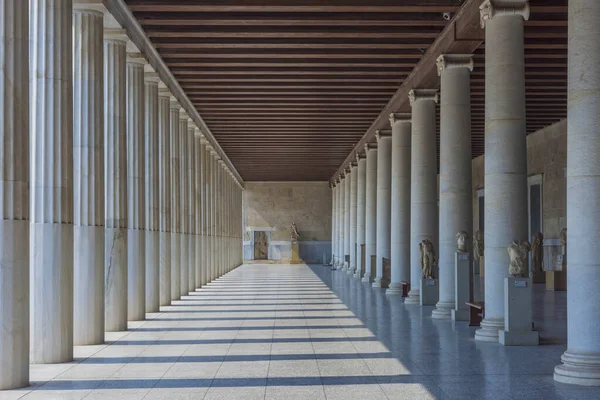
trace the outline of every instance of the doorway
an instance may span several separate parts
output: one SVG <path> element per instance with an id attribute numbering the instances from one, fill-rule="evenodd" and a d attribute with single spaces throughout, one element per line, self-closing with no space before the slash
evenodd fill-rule
<path id="1" fill-rule="evenodd" d="M 268 237 L 266 231 L 254 231 L 254 260 L 268 260 Z"/>

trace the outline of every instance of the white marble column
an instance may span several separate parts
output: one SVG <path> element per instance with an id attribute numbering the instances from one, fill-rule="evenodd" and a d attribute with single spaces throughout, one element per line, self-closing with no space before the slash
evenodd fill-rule
<path id="1" fill-rule="evenodd" d="M 410 282 L 410 214 L 411 192 L 411 114 L 390 114 L 390 120 L 392 131 L 391 192 L 391 232 L 390 236 L 391 248 L 391 280 L 386 295 L 402 295 L 402 287 L 401 282 Z"/>
<path id="2" fill-rule="evenodd" d="M 205 138 L 201 136 L 201 159 L 200 172 L 201 186 L 200 190 L 201 196 L 201 213 L 202 211 L 201 230 L 202 234 L 201 241 L 201 259 L 202 281 L 202 286 L 206 285 L 209 281 L 208 276 L 207 263 L 208 259 L 207 254 L 208 251 L 207 246 L 207 192 L 206 188 L 207 166 L 207 154 L 206 146 L 207 142 Z"/>
<path id="3" fill-rule="evenodd" d="M 455 260 L 457 248 L 456 236 L 458 232 L 467 232 L 470 244 L 472 236 L 472 183 L 470 73 L 473 68 L 473 55 L 441 55 L 437 61 L 438 73 L 441 77 L 440 126 L 440 158 L 439 231 L 439 256 L 438 260 L 439 276 L 439 300 L 432 314 L 432 318 L 451 319 L 451 310 L 455 308 Z"/>
<path id="4" fill-rule="evenodd" d="M 144 129 L 145 124 L 144 117 L 144 66 L 146 62 L 140 53 L 127 53 L 127 164 L 128 246 L 128 321 L 145 320 L 145 201 L 144 151 L 145 147 Z"/>
<path id="5" fill-rule="evenodd" d="M 365 204 L 365 270 L 362 282 L 371 282 L 372 271 L 377 267 L 372 262 L 371 256 L 376 254 L 376 224 L 377 192 L 377 143 L 370 143 L 365 145 L 366 161 L 366 175 L 365 179 L 366 183 L 365 190 L 366 195 Z"/>
<path id="6" fill-rule="evenodd" d="M 335 266 L 336 241 L 337 237 L 336 236 L 336 198 L 337 194 L 335 181 L 330 182 L 330 186 L 332 195 L 332 209 L 331 214 L 332 218 L 331 229 L 331 241 L 332 263 L 332 267 Z"/>
<path id="7" fill-rule="evenodd" d="M 179 132 L 180 138 L 179 142 L 180 174 L 180 219 L 181 223 L 180 246 L 180 282 L 179 295 L 183 296 L 188 294 L 189 266 L 189 242 L 188 238 L 189 234 L 189 205 L 188 166 L 189 161 L 188 156 L 188 123 L 189 117 L 186 111 L 182 109 L 179 122 Z"/>
<path id="8" fill-rule="evenodd" d="M 105 255 L 104 274 L 105 330 L 109 332 L 127 330 L 128 275 L 127 252 L 128 245 L 127 216 L 127 152 L 126 91 L 126 49 L 127 37 L 124 29 L 106 29 L 104 33 L 104 138 L 105 200 Z"/>
<path id="9" fill-rule="evenodd" d="M 188 283 L 187 292 L 194 292 L 196 287 L 196 278 L 195 273 L 196 269 L 195 260 L 195 199 L 194 177 L 195 167 L 195 134 L 196 126 L 191 117 L 188 121 L 187 145 L 186 149 L 187 155 L 187 172 L 186 176 L 187 180 L 187 201 L 188 207 L 187 212 L 188 230 L 187 234 L 188 244 Z"/>
<path id="10" fill-rule="evenodd" d="M 336 201 L 335 208 L 336 206 L 335 213 L 336 219 L 335 231 L 336 235 L 334 252 L 335 254 L 335 258 L 334 262 L 333 269 L 337 269 L 341 264 L 342 259 L 341 252 L 342 254 L 341 247 L 341 208 L 341 192 L 342 188 L 341 183 L 341 177 L 337 175 L 335 182 Z"/>
<path id="11" fill-rule="evenodd" d="M 358 171 L 357 169 L 358 165 L 356 161 L 351 162 L 350 187 L 350 230 L 349 234 L 350 248 L 349 250 L 350 254 L 350 264 L 347 273 L 352 275 L 356 270 L 356 237 L 357 227 L 356 229 L 357 221 L 357 183 Z"/>
<path id="12" fill-rule="evenodd" d="M 171 197 L 171 193 L 170 126 L 170 103 L 171 93 L 162 82 L 159 86 L 158 115 L 158 136 L 159 192 L 159 302 L 159 306 L 166 306 L 171 304 Z"/>
<path id="13" fill-rule="evenodd" d="M 376 234 L 376 276 L 374 281 L 372 287 L 378 288 L 382 287 L 383 271 L 383 258 L 390 259 L 390 240 L 391 218 L 391 150 L 392 144 L 391 131 L 387 130 L 378 130 L 376 134 L 378 145 L 377 177 Z"/>
<path id="14" fill-rule="evenodd" d="M 481 21 L 485 29 L 485 191 L 485 230 L 484 234 L 485 274 L 485 317 L 475 335 L 475 340 L 498 342 L 499 330 L 504 330 L 504 278 L 508 276 L 509 256 L 506 249 L 510 242 L 528 240 L 526 131 L 524 53 L 524 21 L 530 15 L 527 1 L 513 1 L 512 8 L 503 3 L 498 7 L 487 0 L 482 5 Z"/>
<path id="15" fill-rule="evenodd" d="M 206 207 L 207 221 L 207 244 L 206 242 L 207 250 L 207 261 L 206 265 L 208 282 L 212 282 L 214 280 L 213 261 L 212 242 L 213 244 L 213 230 L 212 225 L 214 216 L 213 211 L 213 162 L 214 160 L 212 155 L 213 153 L 211 145 L 207 143 L 206 150 L 206 165 L 207 169 L 206 174 L 206 199 L 207 203 Z"/>
<path id="16" fill-rule="evenodd" d="M 569 7 L 568 91 L 567 184 L 568 271 L 567 322 L 567 349 L 561 358 L 562 364 L 555 367 L 554 378 L 558 382 L 589 386 L 600 386 L 600 246 L 600 205 L 597 198 L 600 188 L 600 74 L 600 2 L 593 0 L 569 0 Z"/>
<path id="17" fill-rule="evenodd" d="M 338 267 L 337 269 L 342 269 L 344 265 L 345 261 L 345 238 L 347 234 L 346 230 L 345 221 L 345 188 L 347 180 L 345 178 L 345 172 L 344 170 L 340 176 L 340 183 L 339 185 L 340 189 L 339 204 L 340 202 L 339 213 L 340 218 L 339 225 L 339 253 L 340 255 Z"/>
<path id="18" fill-rule="evenodd" d="M 104 109 L 103 86 L 103 51 L 104 7 L 99 0 L 97 3 L 75 3 L 73 14 L 73 119 L 74 195 L 74 321 L 74 345 L 88 345 L 104 343 L 104 266 L 105 260 L 104 239 Z"/>
<path id="19" fill-rule="evenodd" d="M 438 100 L 437 90 L 429 89 L 416 89 L 410 91 L 409 95 L 412 108 L 411 166 L 411 199 L 410 222 L 411 239 L 410 244 L 411 288 L 409 295 L 405 300 L 405 304 L 420 304 L 420 281 L 422 277 L 420 262 L 420 256 L 419 243 L 425 239 L 430 240 L 433 244 L 436 255 L 438 254 L 438 230 L 437 177 L 436 136 L 436 104 Z M 433 271 L 436 276 L 437 271 Z"/>
<path id="20" fill-rule="evenodd" d="M 202 183 L 201 179 L 202 169 L 202 144 L 203 137 L 199 128 L 196 128 L 194 140 L 195 166 L 193 178 L 194 182 L 195 196 L 194 194 L 195 217 L 194 221 L 195 225 L 195 257 L 194 261 L 195 269 L 195 284 L 196 288 L 201 288 L 203 284 L 202 279 L 202 269 L 203 265 L 202 260 L 202 189 L 201 191 Z"/>
<path id="21" fill-rule="evenodd" d="M 342 271 L 346 271 L 349 267 L 350 247 L 350 238 L 351 234 L 350 219 L 351 210 L 350 209 L 351 187 L 351 170 L 348 166 L 345 171 L 344 186 L 344 241 L 343 246 L 344 262 L 342 267 Z"/>
<path id="22" fill-rule="evenodd" d="M 30 354 L 32 363 L 56 363 L 73 361 L 73 207 L 74 198 L 73 181 L 73 123 L 72 0 L 30 0 L 30 85 L 31 189 L 31 240 L 30 249 L 31 263 L 30 298 L 31 302 L 30 329 Z M 27 107 L 26 103 L 18 106 Z"/>
<path id="23" fill-rule="evenodd" d="M 181 185 L 180 162 L 180 142 L 181 136 L 179 127 L 180 121 L 180 113 L 181 109 L 179 104 L 175 98 L 171 96 L 170 103 L 170 126 L 169 131 L 170 153 L 170 172 L 171 188 L 170 193 L 171 215 L 171 232 L 170 236 L 171 248 L 171 300 L 178 300 L 181 296 L 181 292 L 180 288 L 181 282 L 181 203 L 180 187 Z"/>
<path id="24" fill-rule="evenodd" d="M 224 271 L 222 248 L 223 246 L 223 220 L 224 208 L 223 185 L 223 173 L 224 163 L 222 159 L 218 159 L 217 180 L 217 193 L 218 197 L 217 204 L 217 234 L 218 238 L 217 245 L 218 275 L 219 277 L 223 275 Z"/>
<path id="25" fill-rule="evenodd" d="M 357 200 L 356 202 L 357 206 L 356 229 L 356 246 L 355 250 L 356 254 L 356 270 L 354 274 L 354 278 L 361 278 L 364 270 L 365 269 L 363 257 L 361 255 L 361 249 L 365 244 L 365 213 L 366 191 L 366 154 L 357 153 Z"/>
<path id="26" fill-rule="evenodd" d="M 145 133 L 144 148 L 145 202 L 145 225 L 146 229 L 145 238 L 145 274 L 146 278 L 145 293 L 145 309 L 147 313 L 159 312 L 160 270 L 159 271 L 160 258 L 159 222 L 160 208 L 159 177 L 159 125 L 158 91 L 159 77 L 147 64 L 145 75 L 144 99 Z"/>
<path id="27" fill-rule="evenodd" d="M 0 292 L 0 324 L 3 328 L 0 332 L 0 363 L 2 370 L 0 377 L 0 390 L 24 387 L 29 384 L 29 280 L 30 273 L 29 246 L 30 237 L 29 206 L 30 200 L 29 193 L 30 143 L 29 120 L 29 78 L 28 72 L 29 52 L 29 11 L 28 4 L 18 0 L 1 0 L 0 5 L 0 95 L 4 100 L 0 104 L 0 152 L 2 160 L 0 171 L 0 199 L 2 214 L 0 221 Z"/>

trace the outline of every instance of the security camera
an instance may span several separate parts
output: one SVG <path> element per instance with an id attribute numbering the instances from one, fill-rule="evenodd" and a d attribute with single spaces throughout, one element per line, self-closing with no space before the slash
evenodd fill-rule
<path id="1" fill-rule="evenodd" d="M 445 12 L 441 15 L 443 15 L 443 19 L 447 21 L 448 21 L 452 18 L 452 14 L 448 12 Z"/>

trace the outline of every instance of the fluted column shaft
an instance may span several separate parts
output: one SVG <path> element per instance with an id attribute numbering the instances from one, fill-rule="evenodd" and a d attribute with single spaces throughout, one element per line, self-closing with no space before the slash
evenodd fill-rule
<path id="1" fill-rule="evenodd" d="M 344 241 L 343 245 L 344 253 L 344 262 L 342 270 L 344 271 L 349 268 L 350 248 L 351 229 L 350 222 L 350 216 L 351 212 L 350 208 L 351 190 L 351 170 L 349 167 L 346 172 L 344 187 Z"/>
<path id="2" fill-rule="evenodd" d="M 345 175 L 342 175 L 340 183 L 340 223 L 339 221 L 340 226 L 339 239 L 340 241 L 339 245 L 340 261 L 337 269 L 342 269 L 344 265 L 345 261 L 345 239 L 347 234 L 346 230 L 345 219 L 345 196 L 346 190 L 345 190 L 347 179 L 346 181 Z"/>
<path id="3" fill-rule="evenodd" d="M 128 246 L 127 215 L 127 155 L 126 86 L 126 45 L 127 37 L 124 30 L 106 30 L 104 36 L 104 130 L 105 206 L 105 264 L 104 268 L 105 290 L 104 296 L 105 306 L 105 330 L 110 332 L 127 330 L 128 276 L 127 251 Z"/>
<path id="4" fill-rule="evenodd" d="M 195 225 L 195 257 L 194 261 L 195 269 L 195 275 L 196 279 L 195 284 L 196 288 L 201 288 L 203 284 L 202 279 L 202 196 L 201 184 L 202 162 L 202 136 L 198 128 L 195 132 L 194 142 L 195 164 L 193 177 L 194 181 L 195 194 L 193 199 L 195 207 L 195 217 L 194 221 Z"/>
<path id="5" fill-rule="evenodd" d="M 372 286 L 377 288 L 387 285 L 382 282 L 383 276 L 383 258 L 390 259 L 391 200 L 390 196 L 391 190 L 391 150 L 392 144 L 391 131 L 377 131 L 378 149 L 377 174 L 377 190 L 376 231 L 376 276 Z"/>
<path id="6" fill-rule="evenodd" d="M 366 156 L 366 190 L 365 213 L 365 271 L 362 282 L 371 282 L 372 271 L 376 268 L 373 264 L 371 256 L 376 254 L 376 234 L 377 182 L 377 144 L 369 144 L 365 146 Z"/>
<path id="7" fill-rule="evenodd" d="M 356 244 L 355 249 L 357 261 L 356 264 L 357 267 L 353 277 L 361 278 L 365 267 L 361 251 L 362 248 L 365 244 L 365 213 L 366 191 L 366 155 L 360 153 L 357 157 L 358 166 L 357 167 L 357 195 L 356 240 Z"/>
<path id="8" fill-rule="evenodd" d="M 337 194 L 336 190 L 335 181 L 334 183 L 330 183 L 330 185 L 332 196 L 332 201 L 331 218 L 332 216 L 331 223 L 331 242 L 332 262 L 332 266 L 336 265 L 335 264 L 335 255 L 336 249 L 335 251 L 336 237 L 336 198 Z"/>
<path id="9" fill-rule="evenodd" d="M 600 3 L 593 0 L 569 0 L 568 94 L 567 183 L 568 274 L 567 319 L 567 349 L 561 358 L 562 364 L 555 368 L 554 379 L 559 382 L 590 386 L 600 386 L 600 294 L 598 290 L 600 286 L 600 205 L 598 201 L 600 186 L 600 98 Z"/>
<path id="10" fill-rule="evenodd" d="M 104 343 L 104 276 L 105 250 L 104 209 L 105 205 L 104 188 L 104 109 L 103 86 L 103 12 L 101 4 L 76 4 L 73 14 L 73 108 L 74 202 L 74 345 L 89 345 Z"/>
<path id="11" fill-rule="evenodd" d="M 195 191 L 194 182 L 195 160 L 195 124 L 192 119 L 188 119 L 187 144 L 186 150 L 187 156 L 187 170 L 186 174 L 187 188 L 187 202 L 188 206 L 187 211 L 188 230 L 187 234 L 188 246 L 188 282 L 187 292 L 195 292 L 196 284 L 195 245 Z"/>
<path id="12" fill-rule="evenodd" d="M 206 285 L 209 281 L 207 266 L 208 261 L 207 236 L 207 195 L 206 182 L 207 160 L 206 139 L 201 137 L 201 164 L 200 168 L 201 189 L 200 187 L 201 195 L 201 211 L 202 215 L 201 226 L 202 236 L 201 240 L 202 252 L 201 260 L 202 280 L 202 286 Z"/>
<path id="13" fill-rule="evenodd" d="M 28 72 L 29 50 L 29 5 L 19 0 L 1 0 L 0 5 L 0 99 L 0 149 L 2 162 L 0 164 L 0 209 L 2 213 L 0 220 L 0 289 L 0 333 L 0 363 L 2 370 L 0 377 L 0 390 L 24 387 L 29 384 L 29 280 L 30 273 L 29 246 L 30 236 L 29 214 L 30 146 L 29 115 L 29 76 Z"/>
<path id="14" fill-rule="evenodd" d="M 181 296 L 181 212 L 181 197 L 180 193 L 181 179 L 180 168 L 181 170 L 180 155 L 180 143 L 181 137 L 179 125 L 180 125 L 180 107 L 176 99 L 171 98 L 170 105 L 170 155 L 171 169 L 170 173 L 171 179 L 171 189 L 170 193 L 171 205 L 171 233 L 170 237 L 171 243 L 171 300 L 178 300 Z"/>
<path id="15" fill-rule="evenodd" d="M 153 72 L 145 72 L 145 79 L 144 96 L 145 138 L 144 142 L 145 146 L 144 154 L 145 170 L 145 223 L 146 227 L 145 246 L 146 267 L 145 308 L 146 312 L 151 313 L 159 311 L 160 272 L 159 267 L 160 250 L 159 229 L 160 202 L 159 183 L 159 143 L 158 132 L 159 128 L 158 89 L 159 79 L 157 74 Z"/>
<path id="16" fill-rule="evenodd" d="M 144 93 L 144 69 L 145 61 L 138 52 L 127 55 L 127 164 L 128 246 L 128 320 L 137 321 L 145 319 L 145 230 L 146 226 L 145 219 L 145 195 L 144 152 L 145 148 Z"/>
<path id="17" fill-rule="evenodd" d="M 171 185 L 170 134 L 170 93 L 168 89 L 160 87 L 159 92 L 158 119 L 158 146 L 159 152 L 158 156 L 159 172 L 159 278 L 160 282 L 159 293 L 159 306 L 165 306 L 170 305 L 171 301 L 171 231 Z"/>
<path id="18" fill-rule="evenodd" d="M 179 292 L 181 296 L 187 295 L 189 291 L 188 287 L 189 277 L 189 197 L 188 166 L 189 162 L 188 153 L 188 147 L 189 143 L 188 136 L 188 115 L 183 109 L 180 115 L 179 126 L 180 141 L 179 143 L 180 171 L 180 202 L 181 206 L 180 211 L 181 228 L 180 243 L 181 252 L 180 257 L 180 274 L 181 278 Z"/>
<path id="19" fill-rule="evenodd" d="M 31 363 L 53 363 L 68 362 L 73 359 L 73 205 L 74 198 L 73 181 L 73 119 L 72 0 L 30 0 L 30 69 L 31 200 L 31 319 Z"/>
<path id="20" fill-rule="evenodd" d="M 392 131 L 391 192 L 391 230 L 390 234 L 391 252 L 391 278 L 389 288 L 385 295 L 402 295 L 402 281 L 410 282 L 410 230 L 411 174 L 411 117 L 407 114 L 392 114 L 390 118 Z"/>
<path id="21" fill-rule="evenodd" d="M 357 200 L 357 183 L 358 173 L 356 161 L 351 163 L 350 186 L 350 230 L 349 234 L 350 250 L 349 248 L 350 256 L 350 261 L 349 268 L 347 272 L 349 274 L 353 274 L 356 269 L 356 234 Z"/>
<path id="22" fill-rule="evenodd" d="M 499 4 L 498 13 L 492 13 L 488 19 L 482 19 L 485 23 L 485 177 L 485 206 L 484 210 L 485 228 L 484 236 L 485 272 L 485 317 L 475 335 L 476 340 L 496 342 L 499 340 L 499 330 L 504 330 L 504 279 L 508 274 L 509 256 L 506 248 L 510 242 L 528 240 L 526 123 L 525 100 L 524 37 L 524 15 L 527 19 L 528 12 L 519 12 L 516 8 L 519 4 L 526 5 L 526 1 L 513 1 L 512 8 L 503 3 Z"/>
<path id="23" fill-rule="evenodd" d="M 420 283 L 422 276 L 420 264 L 420 256 L 419 243 L 425 239 L 430 240 L 437 255 L 438 246 L 437 168 L 436 145 L 436 103 L 438 99 L 436 90 L 421 89 L 410 91 L 412 110 L 411 166 L 411 200 L 410 225 L 411 233 L 410 254 L 411 276 L 411 289 L 405 303 L 410 304 L 420 304 Z"/>
<path id="24" fill-rule="evenodd" d="M 472 238 L 472 186 L 471 133 L 470 71 L 473 67 L 472 55 L 443 55 L 438 60 L 438 70 L 441 75 L 440 130 L 440 180 L 439 221 L 439 300 L 432 314 L 432 318 L 451 318 L 451 310 L 455 308 L 455 260 L 457 248 L 456 236 L 458 232 L 467 232 L 468 238 Z"/>

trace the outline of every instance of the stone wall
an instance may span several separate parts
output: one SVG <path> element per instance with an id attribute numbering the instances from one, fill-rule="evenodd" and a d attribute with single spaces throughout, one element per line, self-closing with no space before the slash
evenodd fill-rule
<path id="1" fill-rule="evenodd" d="M 566 227 L 566 172 L 567 128 L 566 119 L 556 123 L 527 136 L 528 176 L 542 174 L 542 229 L 545 239 L 558 238 L 560 230 Z M 474 232 L 478 230 L 479 220 L 477 193 L 478 189 L 484 188 L 484 155 L 472 160 L 473 198 L 473 220 Z"/>
<path id="2" fill-rule="evenodd" d="M 244 203 L 244 258 L 250 260 L 253 256 L 252 242 L 253 230 L 265 230 L 270 232 L 269 259 L 281 262 L 288 262 L 291 256 L 291 222 L 296 223 L 300 236 L 299 244 L 300 256 L 306 262 L 322 262 L 324 252 L 329 262 L 331 255 L 331 217 L 332 193 L 327 182 L 246 182 L 243 198 Z"/>

